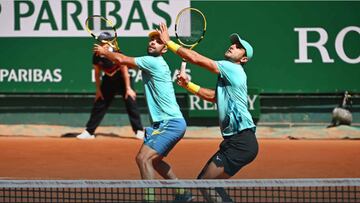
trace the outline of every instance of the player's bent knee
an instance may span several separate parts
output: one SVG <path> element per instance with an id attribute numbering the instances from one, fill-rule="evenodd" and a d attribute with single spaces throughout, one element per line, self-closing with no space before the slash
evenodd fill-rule
<path id="1" fill-rule="evenodd" d="M 136 157 L 136 161 L 138 165 L 143 165 L 144 163 L 145 157 L 143 153 L 138 153 Z"/>
<path id="2" fill-rule="evenodd" d="M 148 164 L 152 162 L 151 156 L 150 156 L 146 153 L 139 153 L 138 155 L 137 153 L 136 160 L 137 164 L 140 165 Z"/>

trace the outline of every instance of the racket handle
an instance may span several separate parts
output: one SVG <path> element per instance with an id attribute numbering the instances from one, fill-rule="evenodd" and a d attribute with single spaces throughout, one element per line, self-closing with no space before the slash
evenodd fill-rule
<path id="1" fill-rule="evenodd" d="M 183 60 L 181 64 L 180 71 L 180 75 L 186 75 L 186 68 L 187 62 Z"/>

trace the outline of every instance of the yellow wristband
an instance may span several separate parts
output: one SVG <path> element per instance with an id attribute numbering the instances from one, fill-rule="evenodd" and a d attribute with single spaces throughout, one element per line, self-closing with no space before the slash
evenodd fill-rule
<path id="1" fill-rule="evenodd" d="M 186 89 L 192 93 L 194 94 L 198 93 L 201 87 L 200 86 L 195 84 L 191 82 L 190 82 L 186 85 Z"/>
<path id="2" fill-rule="evenodd" d="M 172 41 L 168 41 L 167 43 L 166 41 L 166 44 L 169 50 L 170 50 L 175 53 L 177 52 L 177 51 L 181 46 Z"/>

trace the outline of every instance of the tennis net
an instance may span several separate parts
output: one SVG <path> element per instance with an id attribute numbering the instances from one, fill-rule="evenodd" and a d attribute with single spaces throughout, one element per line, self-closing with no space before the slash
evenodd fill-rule
<path id="1" fill-rule="evenodd" d="M 189 201 L 194 202 L 360 202 L 360 178 L 353 178 L 351 179 L 262 179 L 252 180 L 248 179 L 240 180 L 133 180 L 0 180 L 0 202 L 185 202 Z"/>

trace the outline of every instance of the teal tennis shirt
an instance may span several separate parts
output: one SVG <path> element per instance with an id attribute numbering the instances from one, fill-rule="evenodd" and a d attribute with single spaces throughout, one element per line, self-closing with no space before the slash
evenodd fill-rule
<path id="1" fill-rule="evenodd" d="M 220 72 L 218 78 L 217 85 L 216 89 L 217 105 L 219 116 L 219 120 L 221 132 L 223 136 L 230 136 L 236 134 L 245 129 L 253 129 L 255 132 L 255 125 L 252 119 L 250 112 L 248 111 L 247 88 L 247 77 L 242 66 L 238 64 L 233 63 L 229 61 L 221 60 L 223 61 L 216 61 L 217 66 Z"/>
<path id="2" fill-rule="evenodd" d="M 183 118 L 182 114 L 176 100 L 175 93 L 172 80 L 171 79 L 171 72 L 168 65 L 162 56 L 155 57 L 151 56 L 144 56 L 142 57 L 136 57 L 135 60 L 136 64 L 142 72 L 142 78 L 145 90 L 146 99 L 152 121 L 155 122 L 166 120 L 174 118 Z"/>

